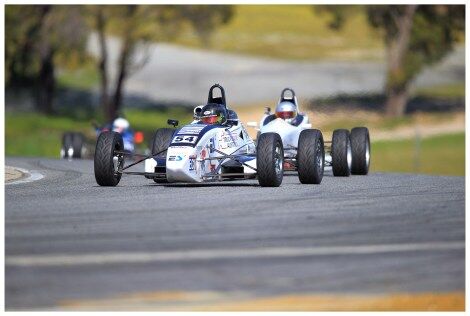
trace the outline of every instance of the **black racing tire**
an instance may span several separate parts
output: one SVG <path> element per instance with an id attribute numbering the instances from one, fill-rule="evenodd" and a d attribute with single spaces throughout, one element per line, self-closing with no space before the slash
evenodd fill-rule
<path id="1" fill-rule="evenodd" d="M 257 173 L 260 186 L 267 187 L 278 187 L 281 185 L 283 178 L 283 168 L 284 154 L 282 140 L 280 136 L 276 133 L 262 133 L 258 139 L 257 146 Z"/>
<path id="2" fill-rule="evenodd" d="M 69 157 L 68 150 L 69 148 L 73 148 L 73 132 L 65 132 L 62 137 L 62 143 L 61 154 L 61 158 L 67 159 L 65 158 L 72 158 L 70 157 Z"/>
<path id="3" fill-rule="evenodd" d="M 176 130 L 171 128 L 159 128 L 155 133 L 152 140 L 152 154 L 155 154 L 167 149 L 168 149 L 174 134 Z M 168 182 L 166 178 L 164 179 L 155 179 L 153 180 L 157 183 L 168 183 Z M 166 159 L 167 154 L 165 150 L 164 152 L 155 157 L 163 158 Z"/>
<path id="4" fill-rule="evenodd" d="M 321 131 L 316 129 L 305 129 L 307 130 L 302 130 L 299 136 L 297 156 L 298 172 L 299 179 L 302 184 L 320 184 L 322 180 L 324 172 L 324 163 L 325 159 L 324 142 Z"/>
<path id="5" fill-rule="evenodd" d="M 338 129 L 333 132 L 332 142 L 331 146 L 332 166 L 334 176 L 339 176 L 346 177 L 350 176 L 351 172 L 351 159 L 352 161 L 350 134 L 348 130 L 344 129 Z"/>
<path id="6" fill-rule="evenodd" d="M 104 131 L 99 136 L 96 145 L 94 157 L 94 171 L 96 182 L 101 186 L 116 186 L 119 182 L 121 178 L 121 174 L 116 173 L 115 163 L 114 165 L 115 150 L 124 150 L 122 135 L 116 132 L 110 131 Z"/>
<path id="7" fill-rule="evenodd" d="M 352 161 L 351 170 L 352 174 L 357 175 L 367 175 L 369 170 L 370 162 L 370 141 L 369 132 L 366 127 L 356 127 L 351 130 L 350 137 L 351 141 Z"/>
<path id="8" fill-rule="evenodd" d="M 84 136 L 82 133 L 76 132 L 74 133 L 73 134 L 72 144 L 73 152 L 73 158 L 83 158 L 82 156 L 84 144 Z"/>

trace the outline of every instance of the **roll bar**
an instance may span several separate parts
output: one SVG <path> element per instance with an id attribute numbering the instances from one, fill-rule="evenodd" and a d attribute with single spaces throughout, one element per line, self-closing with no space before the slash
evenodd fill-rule
<path id="1" fill-rule="evenodd" d="M 284 101 L 292 102 L 294 103 L 296 107 L 298 112 L 300 112 L 299 104 L 298 103 L 294 90 L 291 88 L 284 88 L 281 93 L 281 96 L 279 102 L 280 103 Z M 286 97 L 286 92 L 290 92 L 292 96 L 293 97 Z"/>
<path id="2" fill-rule="evenodd" d="M 227 107 L 225 95 L 225 91 L 224 89 L 221 85 L 217 84 L 214 84 L 209 90 L 208 99 L 208 103 L 214 103 L 224 105 L 226 109 Z M 216 87 L 217 88 L 219 89 L 221 93 L 221 97 L 214 97 L 213 91 Z"/>
<path id="3" fill-rule="evenodd" d="M 296 96 L 294 90 L 291 88 L 284 88 L 281 93 L 281 100 L 290 100 L 295 98 Z M 291 98 L 287 98 L 286 99 L 285 94 L 288 90 L 291 94 L 292 96 Z"/>

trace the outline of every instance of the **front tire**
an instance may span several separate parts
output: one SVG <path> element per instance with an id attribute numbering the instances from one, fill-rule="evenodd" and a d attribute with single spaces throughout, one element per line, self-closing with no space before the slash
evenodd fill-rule
<path id="1" fill-rule="evenodd" d="M 176 129 L 166 128 L 161 128 L 156 131 L 152 140 L 152 155 L 153 155 L 167 149 L 168 149 L 169 146 L 173 137 L 175 130 Z M 166 159 L 167 154 L 166 151 L 164 151 L 157 156 L 155 157 Z M 155 179 L 153 180 L 157 183 L 168 183 L 168 182 L 166 178 L 164 179 Z"/>
<path id="2" fill-rule="evenodd" d="M 352 161 L 352 166 L 351 170 L 352 174 L 359 175 L 367 175 L 369 170 L 370 160 L 370 141 L 369 132 L 366 127 L 356 127 L 351 130 L 350 139 L 351 137 Z"/>
<path id="3" fill-rule="evenodd" d="M 324 162 L 325 158 L 323 137 L 321 131 L 314 129 L 307 129 L 302 131 L 299 136 L 297 160 L 298 164 L 298 174 L 300 182 L 304 184 L 320 184 L 322 180 L 324 171 Z"/>
<path id="4" fill-rule="evenodd" d="M 283 168 L 284 156 L 282 140 L 277 133 L 264 133 L 259 136 L 257 144 L 257 172 L 259 185 L 265 187 L 278 187 L 281 185 L 283 178 Z"/>
<path id="5" fill-rule="evenodd" d="M 345 129 L 338 129 L 333 132 L 332 145 L 331 151 L 332 161 L 332 168 L 334 176 L 341 176 L 346 177 L 350 176 L 351 172 L 352 155 L 351 150 L 351 144 L 349 131 Z"/>
<path id="6" fill-rule="evenodd" d="M 124 150 L 123 140 L 121 134 L 111 131 L 105 131 L 100 134 L 97 141 L 94 158 L 94 171 L 96 182 L 101 186 L 116 186 L 119 182 L 121 178 L 121 174 L 117 173 L 118 167 L 123 165 L 124 160 L 121 156 L 113 154 L 115 150 Z"/>

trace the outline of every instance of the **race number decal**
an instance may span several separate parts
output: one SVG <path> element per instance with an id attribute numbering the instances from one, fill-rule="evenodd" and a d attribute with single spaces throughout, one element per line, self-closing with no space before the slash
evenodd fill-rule
<path id="1" fill-rule="evenodd" d="M 172 144 L 192 144 L 190 145 L 196 144 L 198 137 L 199 136 L 185 135 L 177 135 L 177 136 L 173 138 Z"/>

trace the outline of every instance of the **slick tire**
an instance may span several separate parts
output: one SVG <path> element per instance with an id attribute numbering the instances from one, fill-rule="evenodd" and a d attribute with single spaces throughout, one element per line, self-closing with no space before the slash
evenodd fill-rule
<path id="1" fill-rule="evenodd" d="M 81 133 L 75 132 L 74 134 L 73 132 L 72 142 L 73 154 L 73 158 L 84 158 L 82 157 L 84 146 L 84 135 Z"/>
<path id="2" fill-rule="evenodd" d="M 96 182 L 101 186 L 116 186 L 119 182 L 122 174 L 116 173 L 118 164 L 124 162 L 118 162 L 117 157 L 114 153 L 115 150 L 124 150 L 123 140 L 121 134 L 111 131 L 104 131 L 99 136 L 96 145 L 94 157 L 94 171 Z"/>
<path id="3" fill-rule="evenodd" d="M 65 132 L 62 137 L 62 146 L 60 154 L 61 158 L 67 159 L 68 158 L 72 158 L 72 156 L 69 157 L 69 149 L 72 148 L 73 150 L 73 133 L 71 132 Z"/>
<path id="4" fill-rule="evenodd" d="M 167 149 L 168 149 L 169 146 L 173 137 L 175 130 L 176 129 L 168 128 L 161 128 L 156 131 L 152 139 L 152 154 L 155 154 Z M 157 183 L 168 183 L 167 179 L 155 179 L 153 180 Z M 166 151 L 157 156 L 157 157 L 166 159 L 167 154 Z"/>
<path id="5" fill-rule="evenodd" d="M 369 132 L 366 127 L 356 127 L 351 130 L 350 138 L 351 140 L 352 161 L 351 170 L 352 174 L 357 175 L 367 175 L 369 170 L 370 160 L 370 143 Z"/>
<path id="6" fill-rule="evenodd" d="M 277 133 L 264 133 L 259 136 L 257 144 L 257 171 L 259 184 L 263 187 L 278 187 L 281 185 L 283 178 L 283 166 L 284 156 L 282 140 Z"/>
<path id="7" fill-rule="evenodd" d="M 301 132 L 299 136 L 297 157 L 299 181 L 303 184 L 320 184 L 322 180 L 324 171 L 324 163 L 325 159 L 324 142 L 321 131 L 314 129 L 306 129 Z"/>
<path id="8" fill-rule="evenodd" d="M 338 129 L 333 132 L 332 145 L 331 149 L 332 163 L 332 168 L 334 176 L 339 176 L 346 177 L 350 176 L 351 172 L 352 155 L 351 151 L 351 147 L 350 134 L 348 130 L 344 129 Z"/>

